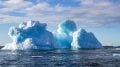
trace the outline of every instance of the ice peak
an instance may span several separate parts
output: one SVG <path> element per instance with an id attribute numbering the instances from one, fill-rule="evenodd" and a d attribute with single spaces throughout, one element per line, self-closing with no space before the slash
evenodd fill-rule
<path id="1" fill-rule="evenodd" d="M 81 29 L 77 30 L 77 31 L 73 33 L 73 40 L 71 45 L 74 49 L 77 48 L 102 48 L 102 45 L 97 39 L 93 33 L 85 31 L 84 29 Z"/>
<path id="2" fill-rule="evenodd" d="M 61 25 L 60 24 L 61 28 L 64 28 L 62 29 L 70 32 L 73 32 L 77 30 L 77 27 L 74 21 L 70 20 L 68 20 L 64 21 Z"/>
<path id="3" fill-rule="evenodd" d="M 81 32 L 87 33 L 86 32 L 86 30 L 82 28 L 81 27 Z"/>

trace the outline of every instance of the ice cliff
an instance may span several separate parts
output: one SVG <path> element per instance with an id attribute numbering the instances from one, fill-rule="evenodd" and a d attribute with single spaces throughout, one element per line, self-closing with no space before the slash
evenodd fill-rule
<path id="1" fill-rule="evenodd" d="M 77 31 L 73 33 L 73 40 L 71 44 L 71 45 L 73 49 L 80 48 L 102 48 L 102 45 L 97 39 L 92 32 L 88 32 L 83 29 L 81 29 L 77 30 Z"/>
<path id="2" fill-rule="evenodd" d="M 9 31 L 8 35 L 12 38 L 13 42 L 6 45 L 3 49 L 11 49 L 9 50 L 13 49 L 15 50 L 18 49 L 23 49 L 21 50 L 28 49 L 49 49 L 53 48 L 55 43 L 54 38 L 52 33 L 46 30 L 46 26 L 48 26 L 44 23 L 40 23 L 37 21 L 30 21 L 26 22 L 19 24 L 19 27 L 11 27 Z"/>

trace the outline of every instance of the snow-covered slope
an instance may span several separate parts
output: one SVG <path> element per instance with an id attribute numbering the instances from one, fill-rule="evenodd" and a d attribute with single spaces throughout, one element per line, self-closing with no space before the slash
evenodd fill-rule
<path id="1" fill-rule="evenodd" d="M 73 33 L 73 40 L 71 44 L 71 45 L 73 49 L 80 48 L 102 48 L 102 45 L 97 39 L 94 35 L 93 33 L 85 31 L 84 29 L 81 29 L 77 30 L 77 31 Z"/>
<path id="2" fill-rule="evenodd" d="M 3 49 L 13 49 L 11 50 L 18 49 L 24 49 L 22 50 L 27 49 L 49 49 L 53 48 L 55 43 L 54 38 L 52 33 L 46 30 L 46 24 L 44 23 L 40 23 L 37 21 L 28 21 L 28 22 L 20 24 L 19 27 L 11 27 L 9 31 L 8 35 L 12 38 L 13 42 L 6 45 Z"/>
<path id="3" fill-rule="evenodd" d="M 72 36 L 73 32 L 77 30 L 77 28 L 75 22 L 70 20 L 67 20 L 63 22 L 64 23 L 59 24 L 57 31 L 57 33 L 56 31 L 54 35 L 57 43 L 56 47 L 59 48 L 71 48 L 71 44 L 73 36 L 72 38 Z"/>

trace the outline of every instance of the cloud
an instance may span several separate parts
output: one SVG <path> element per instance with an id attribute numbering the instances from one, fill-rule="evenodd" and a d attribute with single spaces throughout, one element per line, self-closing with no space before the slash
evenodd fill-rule
<path id="1" fill-rule="evenodd" d="M 0 6 L 2 6 L 2 8 L 0 8 L 1 13 L 0 11 L 0 13 L 3 14 L 9 14 L 11 12 L 16 12 L 14 11 L 19 12 L 24 12 L 24 9 L 32 6 L 33 4 L 34 3 L 24 0 L 8 0 L 4 1 L 1 1 L 1 5 Z"/>
<path id="2" fill-rule="evenodd" d="M 117 18 L 120 18 L 120 12 L 119 14 L 120 8 L 119 10 L 120 6 L 119 4 L 116 4 L 108 0 L 98 0 L 100 1 L 94 0 L 79 0 L 80 4 L 80 7 L 74 8 L 71 9 L 70 12 L 71 10 L 70 14 L 71 14 L 73 18 L 77 19 L 77 21 L 83 23 L 83 25 L 90 26 L 88 25 L 95 26 L 100 26 L 108 24 L 108 25 L 112 23 L 120 23 L 120 20 Z"/>
<path id="3" fill-rule="evenodd" d="M 53 4 L 46 2 L 48 1 L 38 1 L 38 3 L 33 3 L 32 1 L 28 0 L 9 0 L 7 1 L 1 1 L 0 4 L 1 4 L 0 7 L 0 12 L 1 10 L 0 15 L 1 15 L 0 18 L 1 18 L 0 21 L 11 22 L 18 22 L 22 20 L 23 20 L 23 21 L 27 19 L 28 20 L 30 19 L 35 20 L 39 20 L 45 22 L 51 23 L 51 24 L 55 23 L 53 24 L 58 24 L 58 22 L 60 22 L 66 19 L 71 19 L 75 21 L 78 25 L 87 27 L 90 26 L 96 27 L 97 26 L 102 26 L 115 23 L 120 23 L 120 19 L 119 21 L 120 15 L 120 8 L 119 10 L 120 6 L 119 3 L 115 3 L 114 1 L 110 0 L 73 0 L 77 2 L 78 2 L 79 6 L 78 5 L 76 6 L 66 6 L 61 5 L 61 3 L 55 4 L 57 5 L 51 5 Z M 21 13 L 26 14 L 21 17 L 19 15 L 17 16 L 11 16 L 11 12 Z"/>

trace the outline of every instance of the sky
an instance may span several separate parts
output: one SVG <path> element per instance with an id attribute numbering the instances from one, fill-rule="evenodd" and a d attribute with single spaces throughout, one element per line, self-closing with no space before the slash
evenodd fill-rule
<path id="1" fill-rule="evenodd" d="M 92 32 L 93 32 L 98 39 L 103 45 L 107 45 L 120 46 L 120 0 L 0 0 L 0 32 L 1 30 L 0 37 L 0 45 L 4 45 L 12 40 L 10 38 L 7 34 L 11 26 L 18 26 L 19 23 L 24 22 L 30 20 L 36 20 L 41 22 L 42 23 L 47 23 L 48 27 L 48 30 L 52 31 L 56 30 L 58 24 L 66 20 L 70 19 L 75 21 L 79 29 L 80 28 L 85 28 L 87 31 Z"/>

